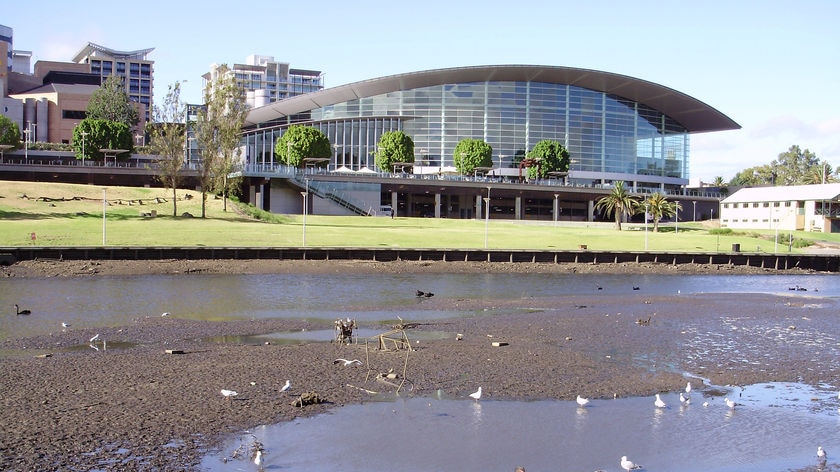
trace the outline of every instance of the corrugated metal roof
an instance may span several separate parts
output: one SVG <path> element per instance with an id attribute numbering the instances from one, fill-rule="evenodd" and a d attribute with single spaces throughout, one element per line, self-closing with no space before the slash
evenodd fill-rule
<path id="1" fill-rule="evenodd" d="M 623 75 L 593 70 L 554 66 L 524 65 L 497 65 L 493 66 L 474 66 L 414 72 L 367 80 L 331 88 L 286 99 L 253 109 L 248 114 L 245 126 L 254 126 L 277 119 L 349 100 L 392 92 L 437 85 L 492 81 L 540 82 L 572 85 L 614 95 L 646 105 L 667 115 L 693 133 L 740 129 L 740 125 L 719 111 L 700 101 L 683 93 L 658 84 Z"/>
<path id="2" fill-rule="evenodd" d="M 743 188 L 721 201 L 725 203 L 760 202 L 791 201 L 809 201 L 836 200 L 840 195 L 840 183 L 832 183 L 830 184 L 800 185 L 794 186 L 776 186 Z"/>

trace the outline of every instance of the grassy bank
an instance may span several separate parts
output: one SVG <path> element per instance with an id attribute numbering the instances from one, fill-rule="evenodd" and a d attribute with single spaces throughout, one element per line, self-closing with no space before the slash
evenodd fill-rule
<path id="1" fill-rule="evenodd" d="M 255 219 L 252 212 L 229 201 L 225 212 L 222 200 L 211 197 L 207 200 L 206 218 L 201 218 L 201 194 L 195 191 L 181 190 L 177 192 L 177 216 L 173 216 L 172 192 L 161 188 L 103 187 L 67 184 L 0 181 L 0 246 L 101 246 L 103 242 L 103 193 L 107 200 L 104 228 L 106 245 L 113 246 L 254 246 L 294 247 L 303 245 L 304 229 L 307 246 L 338 247 L 484 248 L 486 239 L 488 248 L 574 250 L 585 244 L 589 250 L 658 251 L 710 252 L 731 250 L 732 244 L 739 244 L 744 252 L 786 252 L 788 233 L 784 232 L 784 243 L 774 244 L 772 231 L 716 233 L 714 225 L 697 223 L 680 224 L 677 231 L 671 226 L 663 228 L 657 234 L 638 225 L 625 225 L 626 231 L 617 232 L 610 223 L 561 223 L 505 220 L 462 220 L 419 218 L 384 218 L 351 216 L 347 217 L 308 215 L 305 224 L 301 215 L 270 215 L 269 221 Z M 840 234 L 794 232 L 793 236 L 802 246 L 818 239 L 840 243 Z M 793 248 L 792 252 L 811 252 L 810 247 Z"/>

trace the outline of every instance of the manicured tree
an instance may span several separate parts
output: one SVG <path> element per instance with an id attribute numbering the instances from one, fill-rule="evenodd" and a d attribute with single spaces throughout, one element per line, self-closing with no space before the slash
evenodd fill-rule
<path id="1" fill-rule="evenodd" d="M 653 232 L 658 232 L 660 219 L 676 215 L 678 211 L 682 209 L 681 205 L 677 202 L 668 201 L 666 196 L 660 193 L 656 192 L 647 197 L 644 202 L 647 204 L 647 212 L 653 220 L 654 224 Z"/>
<path id="2" fill-rule="evenodd" d="M 105 81 L 90 97 L 86 111 L 86 118 L 107 120 L 125 123 L 131 129 L 135 128 L 139 120 L 136 104 L 130 101 L 123 84 L 123 78 L 117 75 L 110 75 Z"/>
<path id="3" fill-rule="evenodd" d="M 16 147 L 14 148 L 19 148 L 21 144 L 21 133 L 16 123 L 4 115 L 0 115 L 0 144 L 5 145 L 11 145 Z"/>
<path id="4" fill-rule="evenodd" d="M 414 143 L 411 137 L 401 131 L 389 131 L 382 134 L 378 143 L 375 155 L 375 161 L 378 168 L 382 171 L 389 172 L 393 171 L 393 165 L 398 162 L 413 163 L 415 159 L 414 156 Z"/>
<path id="5" fill-rule="evenodd" d="M 294 167 L 301 167 L 304 163 L 304 158 L 327 158 L 331 157 L 331 146 L 329 141 L 325 134 L 316 128 L 305 126 L 293 125 L 276 141 L 275 148 L 275 154 L 280 157 L 284 164 Z"/>
<path id="6" fill-rule="evenodd" d="M 456 170 L 463 175 L 471 175 L 477 167 L 492 167 L 492 147 L 487 143 L 482 140 L 467 138 L 462 140 L 456 145 L 453 156 L 453 160 Z"/>
<path id="7" fill-rule="evenodd" d="M 170 86 L 161 106 L 154 106 L 154 112 L 155 124 L 146 125 L 150 136 L 150 147 L 152 151 L 158 158 L 159 174 L 157 178 L 163 183 L 165 187 L 172 190 L 173 210 L 173 216 L 177 216 L 177 189 L 180 184 L 185 157 L 186 123 L 186 106 L 180 99 L 180 83 L 176 82 Z"/>
<path id="8" fill-rule="evenodd" d="M 595 204 L 595 208 L 604 211 L 606 215 L 614 214 L 616 229 L 621 231 L 621 222 L 624 216 L 635 214 L 638 205 L 637 201 L 630 196 L 625 187 L 623 181 L 617 181 L 614 185 L 612 191 L 609 195 L 600 198 Z"/>
<path id="9" fill-rule="evenodd" d="M 117 160 L 128 160 L 130 153 L 134 149 L 132 135 L 129 126 L 125 123 L 101 119 L 85 118 L 73 130 L 73 145 L 77 159 L 82 159 L 82 151 L 84 147 L 84 159 L 103 161 L 105 157 L 98 149 L 120 149 L 130 151 L 117 155 Z"/>
<path id="10" fill-rule="evenodd" d="M 543 178 L 547 178 L 551 172 L 569 172 L 570 156 L 568 151 L 561 143 L 550 140 L 542 140 L 536 144 L 532 150 L 527 154 L 527 158 L 532 159 L 537 161 L 538 165 L 528 169 L 528 176 L 530 179 Z"/>

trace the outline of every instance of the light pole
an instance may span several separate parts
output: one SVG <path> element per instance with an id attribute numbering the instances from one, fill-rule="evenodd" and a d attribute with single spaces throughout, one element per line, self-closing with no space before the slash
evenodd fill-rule
<path id="1" fill-rule="evenodd" d="M 103 223 L 102 230 L 102 245 L 105 246 L 106 244 L 106 217 L 107 199 L 106 194 L 107 188 L 103 188 L 103 213 L 102 218 L 103 216 L 102 225 Z"/>
<path id="2" fill-rule="evenodd" d="M 554 196 L 554 200 L 553 217 L 555 227 L 557 225 L 558 217 L 558 200 L 559 194 L 555 193 Z"/>
<path id="3" fill-rule="evenodd" d="M 25 163 L 28 163 L 28 145 L 30 137 L 31 129 L 31 124 L 28 120 L 27 123 L 27 127 L 24 131 L 25 137 Z"/>
<path id="4" fill-rule="evenodd" d="M 84 131 L 80 131 L 79 133 L 82 137 L 82 166 L 86 165 L 85 164 L 85 138 L 89 133 Z"/>
<path id="5" fill-rule="evenodd" d="M 305 192 L 300 192 L 303 198 L 303 223 L 302 246 L 306 248 L 306 222 L 308 211 L 308 177 L 305 181 Z"/>
<path id="6" fill-rule="evenodd" d="M 696 201 L 692 201 L 693 207 L 693 216 L 692 221 L 695 222 L 696 222 Z"/>
<path id="7" fill-rule="evenodd" d="M 648 249 L 648 212 L 649 204 L 646 200 L 645 205 L 644 221 L 645 231 L 645 251 L 649 250 Z"/>

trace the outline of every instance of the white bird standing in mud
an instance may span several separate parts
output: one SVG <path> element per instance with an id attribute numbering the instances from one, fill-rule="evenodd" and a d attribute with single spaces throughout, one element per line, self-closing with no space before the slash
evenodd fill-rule
<path id="1" fill-rule="evenodd" d="M 286 380 L 285 384 L 284 385 L 279 391 L 281 393 L 286 391 L 289 389 L 291 385 L 290 380 Z"/>
<path id="2" fill-rule="evenodd" d="M 226 399 L 230 400 L 232 396 L 237 396 L 238 394 L 237 392 L 232 390 L 223 389 L 222 388 L 221 393 Z"/>
<path id="3" fill-rule="evenodd" d="M 477 391 L 470 394 L 469 396 L 475 400 L 477 401 L 481 398 L 482 394 L 482 388 L 483 387 L 479 386 Z"/>
<path id="4" fill-rule="evenodd" d="M 627 456 L 622 456 L 621 460 L 620 461 L 621 468 L 627 471 L 640 469 L 643 467 L 640 465 L 636 464 L 628 459 Z"/>
<path id="5" fill-rule="evenodd" d="M 344 363 L 343 364 L 343 366 L 357 365 L 361 366 L 362 362 L 361 361 L 357 359 L 349 360 L 343 358 L 339 358 L 334 360 L 334 364 Z"/>
<path id="6" fill-rule="evenodd" d="M 585 398 L 579 395 L 578 395 L 576 399 L 577 404 L 581 407 L 585 407 L 591 401 L 587 398 Z"/>

